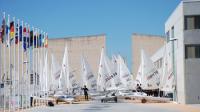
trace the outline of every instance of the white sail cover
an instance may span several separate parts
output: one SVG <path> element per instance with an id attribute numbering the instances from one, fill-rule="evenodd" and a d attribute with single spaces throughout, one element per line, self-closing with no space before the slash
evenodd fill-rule
<path id="1" fill-rule="evenodd" d="M 142 88 L 147 90 L 150 89 L 158 89 L 159 87 L 160 80 L 160 76 L 158 71 L 154 65 L 152 60 L 150 58 L 145 52 L 144 50 L 141 50 L 141 69 L 140 67 L 141 71 L 141 80 Z M 138 74 L 139 76 L 139 73 Z"/>
<path id="2" fill-rule="evenodd" d="M 98 74 L 97 83 L 97 89 L 98 91 L 102 91 L 110 89 L 112 89 L 116 88 L 113 77 L 117 76 L 115 75 L 117 74 L 112 74 L 111 70 L 110 69 L 111 63 L 107 56 L 106 55 L 104 51 L 104 48 L 102 48 L 100 61 Z"/>
<path id="3" fill-rule="evenodd" d="M 125 63 L 124 59 L 119 55 L 118 55 L 119 69 L 120 78 L 122 83 L 125 88 L 125 89 L 129 90 L 127 89 L 133 89 L 134 88 L 134 84 L 133 77 L 130 72 L 126 64 Z"/>
<path id="4" fill-rule="evenodd" d="M 83 55 L 81 59 L 82 67 L 82 71 L 83 81 L 83 85 L 86 85 L 89 90 L 96 90 L 97 88 L 97 82 L 95 77 L 93 73 L 92 72 L 91 68 L 90 68 L 89 64 L 84 56 Z"/>
<path id="5" fill-rule="evenodd" d="M 174 76 L 173 71 L 172 58 L 171 43 L 170 41 L 169 43 L 164 46 L 164 50 L 163 61 L 164 61 L 163 66 L 163 72 L 160 83 L 160 88 L 162 91 L 173 92 L 175 88 Z"/>

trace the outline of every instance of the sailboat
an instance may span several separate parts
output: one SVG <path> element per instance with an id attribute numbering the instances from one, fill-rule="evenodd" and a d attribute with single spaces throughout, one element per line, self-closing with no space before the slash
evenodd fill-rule
<path id="1" fill-rule="evenodd" d="M 160 79 L 160 75 L 158 71 L 154 65 L 153 62 L 150 57 L 146 54 L 144 50 L 141 50 L 141 66 L 140 70 L 138 74 L 141 74 L 141 77 L 139 76 L 141 79 L 140 78 L 141 82 L 141 85 L 143 89 L 147 90 L 158 89 L 159 87 Z"/>
<path id="2" fill-rule="evenodd" d="M 71 95 L 70 94 L 70 90 L 72 90 L 71 87 L 73 86 L 70 86 L 70 74 L 68 55 L 68 50 L 67 45 L 66 43 L 65 50 L 63 58 L 62 66 L 61 71 L 61 75 L 59 79 L 59 90 L 55 92 L 57 93 L 54 94 L 54 98 L 55 97 L 60 100 L 63 101 L 72 103 L 74 101 L 74 97 Z"/>
<path id="3" fill-rule="evenodd" d="M 169 43 L 165 45 L 164 48 L 163 58 L 164 62 L 163 67 L 163 73 L 161 77 L 161 81 L 159 82 L 161 82 L 160 86 L 160 90 L 161 90 L 165 92 L 170 92 L 168 93 L 172 92 L 171 93 L 174 91 L 175 87 L 174 77 L 172 64 L 172 54 L 171 56 L 172 51 L 170 51 L 170 43 Z"/>
<path id="4" fill-rule="evenodd" d="M 51 57 L 52 61 L 51 62 L 51 81 L 52 83 L 50 85 L 50 91 L 54 92 L 53 93 L 57 90 L 58 90 L 59 83 L 59 79 L 61 75 L 61 67 L 58 63 L 54 55 L 52 53 Z"/>
<path id="5" fill-rule="evenodd" d="M 118 54 L 119 66 L 119 72 L 121 81 L 126 90 L 133 90 L 134 88 L 134 82 L 133 77 L 130 72 L 126 64 L 125 63 L 124 59 L 119 55 Z"/>
<path id="6" fill-rule="evenodd" d="M 114 78 L 116 77 L 117 73 L 113 73 L 112 69 L 113 71 L 112 67 L 111 69 L 112 64 L 108 57 L 107 57 L 105 53 L 104 48 L 102 48 L 100 62 L 98 74 L 97 83 L 97 90 L 99 91 L 103 91 L 116 89 Z"/>
<path id="7" fill-rule="evenodd" d="M 82 70 L 81 68 L 82 72 L 83 82 L 83 87 L 85 84 L 87 88 L 91 91 L 96 91 L 97 89 L 97 84 L 96 79 L 93 73 L 92 72 L 91 68 L 90 68 L 89 64 L 84 56 L 82 56 L 81 58 Z"/>

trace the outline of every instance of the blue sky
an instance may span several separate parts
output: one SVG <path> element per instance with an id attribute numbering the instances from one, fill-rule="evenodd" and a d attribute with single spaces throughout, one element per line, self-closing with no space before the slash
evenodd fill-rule
<path id="1" fill-rule="evenodd" d="M 131 36 L 133 33 L 137 33 L 159 35 L 164 35 L 164 24 L 167 19 L 172 12 L 174 10 L 181 0 L 0 0 L 0 10 L 1 14 L 4 11 L 12 16 L 19 18 L 28 23 L 32 26 L 40 28 L 44 31 L 48 32 L 50 38 L 61 37 L 80 36 L 87 35 L 106 34 L 106 42 L 107 52 L 109 55 L 119 53 L 127 60 L 129 67 L 131 67 Z"/>

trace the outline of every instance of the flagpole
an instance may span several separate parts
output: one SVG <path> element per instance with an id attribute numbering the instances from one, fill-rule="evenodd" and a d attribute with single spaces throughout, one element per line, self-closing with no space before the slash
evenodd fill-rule
<path id="1" fill-rule="evenodd" d="M 22 23 L 22 47 L 21 45 L 22 53 L 22 78 L 21 76 L 22 81 L 20 82 L 22 82 L 21 91 L 21 98 L 22 96 L 21 100 L 22 110 L 23 112 L 24 100 L 23 102 L 24 92 L 24 69 L 23 64 L 24 58 L 23 60 L 24 55 L 23 51 L 24 53 L 23 49 L 23 46 L 24 42 L 23 44 L 24 38 L 23 39 L 24 35 L 23 32 L 24 34 L 23 29 L 24 29 L 23 26 L 23 20 Z"/>
<path id="2" fill-rule="evenodd" d="M 6 74 L 6 37 L 5 39 L 6 35 L 6 24 L 5 12 L 3 14 L 3 18 L 5 22 L 5 23 L 2 23 L 5 25 L 4 28 L 4 33 L 3 37 L 4 41 L 4 46 L 3 53 L 4 51 L 3 55 L 4 54 L 3 58 L 4 57 L 3 61 L 4 59 L 4 66 L 3 64 L 4 68 L 4 74 L 2 75 L 4 75 L 3 79 L 4 77 L 3 81 L 4 80 L 3 82 L 4 86 L 4 108 L 3 106 L 4 110 L 3 108 L 4 112 L 5 112 L 6 108 L 6 82 L 5 84 L 6 80 L 5 82 Z"/>
<path id="3" fill-rule="evenodd" d="M 33 46 L 32 51 L 32 68 L 33 70 L 32 79 L 33 77 L 32 81 L 33 79 L 32 86 L 32 90 L 33 88 L 32 95 L 33 99 L 32 102 L 33 106 L 32 104 L 33 108 L 35 106 L 34 103 L 35 87 L 35 58 L 34 53 L 35 49 L 34 46 L 35 42 L 35 38 L 34 33 L 35 35 L 34 28 L 35 27 L 32 27 L 33 33 L 33 39 L 32 48 Z"/>
<path id="4" fill-rule="evenodd" d="M 35 81 L 34 89 L 35 89 L 35 96 L 37 96 L 37 67 L 38 65 L 37 65 L 37 28 L 35 28 L 35 37 L 34 37 L 35 39 L 34 39 L 35 45 L 34 45 L 34 57 L 35 57 L 35 60 L 34 59 L 35 63 L 34 64 L 35 65 L 35 68 L 34 68 L 35 69 L 34 78 L 36 79 L 34 80 Z M 37 106 L 38 100 L 37 99 L 35 99 L 36 105 Z M 37 65 L 37 66 L 36 65 Z"/>
<path id="5" fill-rule="evenodd" d="M 31 34 L 30 26 L 29 24 L 28 28 L 29 26 L 29 45 L 28 43 L 29 47 L 29 67 L 28 80 L 28 86 L 29 90 L 28 88 L 29 92 L 29 109 L 31 107 L 30 102 L 31 93 L 30 84 L 30 80 L 31 76 L 30 78 L 31 70 L 31 63 L 32 65 L 31 56 L 31 51 L 32 53 L 31 46 L 31 42 L 30 44 L 31 40 L 31 37 L 30 32 Z"/>
<path id="6" fill-rule="evenodd" d="M 27 23 L 25 23 L 26 28 L 25 37 L 25 41 L 24 39 L 25 45 L 25 55 L 26 59 L 24 63 L 25 65 L 25 89 L 26 87 L 25 92 L 25 109 L 27 109 L 27 94 L 28 96 L 27 92 L 28 93 L 27 89 L 28 89 L 27 83 L 28 71 L 27 65 L 28 61 L 27 63 L 28 59 L 27 52 L 27 40 L 28 36 L 27 38 L 28 34 L 27 36 L 28 28 Z"/>
<path id="7" fill-rule="evenodd" d="M 46 57 L 45 58 L 47 58 L 47 59 L 45 59 L 47 61 L 46 63 L 47 65 L 46 66 L 46 76 L 45 74 L 46 78 L 46 93 L 47 91 L 46 96 L 46 104 L 47 104 L 48 90 L 48 72 L 47 74 L 48 70 L 48 53 L 47 49 L 45 47 L 45 43 L 46 33 L 44 31 L 43 40 L 43 48 L 46 54 Z"/>
<path id="8" fill-rule="evenodd" d="M 0 41 L 0 83 L 1 85 L 2 83 L 2 60 L 1 62 L 2 58 L 1 60 L 2 56 L 2 51 L 1 53 L 2 49 L 1 45 L 2 46 L 1 42 Z M 0 102 L 2 102 L 2 99 L 1 100 L 2 96 L 2 89 L 0 84 L 0 101 Z M 2 103 L 1 103 L 0 106 L 0 112 L 2 109 Z M 0 33 L 1 33 L 1 32 L 0 31 Z M 1 36 L 1 38 L 2 38 L 2 37 Z"/>
<path id="9" fill-rule="evenodd" d="M 11 111 L 11 98 L 12 90 L 11 85 L 12 81 L 11 68 L 11 55 L 10 42 L 10 32 L 8 32 L 8 36 L 7 39 L 8 43 L 6 44 L 8 44 L 9 52 L 9 72 L 8 70 L 9 78 L 11 78 L 7 80 L 10 82 L 9 85 L 9 91 L 10 89 L 9 94 L 9 112 Z M 10 15 L 8 15 L 8 25 L 10 26 L 9 23 L 10 25 L 9 17 L 10 19 Z M 11 27 L 9 27 L 9 28 L 10 28 Z"/>
<path id="10" fill-rule="evenodd" d="M 36 85 L 37 89 L 37 94 L 39 99 L 38 100 L 38 106 L 40 106 L 40 84 L 39 79 L 41 78 L 39 74 L 39 67 L 37 66 L 37 87 Z M 36 46 L 37 52 L 36 50 L 37 60 L 37 65 L 39 65 L 40 64 L 39 61 L 40 57 L 39 59 L 39 54 L 38 41 L 39 35 L 38 37 L 39 29 L 37 29 L 37 33 L 36 42 Z"/>
<path id="11" fill-rule="evenodd" d="M 13 22 L 14 26 L 13 24 L 14 28 L 14 38 L 13 36 L 14 40 L 14 66 L 13 64 L 14 69 L 14 73 L 13 76 L 14 74 L 13 78 L 13 82 L 12 86 L 14 86 L 13 89 L 13 96 L 12 100 L 13 104 L 13 110 L 15 111 L 16 106 L 15 108 L 16 98 L 15 97 L 15 93 L 16 79 L 15 81 L 16 76 L 15 78 L 16 72 L 16 65 L 15 61 L 16 57 L 15 59 L 16 50 L 15 47 L 16 49 L 15 44 L 15 30 L 16 32 L 15 25 L 15 17 L 13 17 L 13 20 L 14 24 Z M 11 72 L 12 72 L 12 71 L 11 70 Z"/>
<path id="12" fill-rule="evenodd" d="M 17 90 L 18 94 L 18 112 L 20 111 L 20 94 L 19 96 L 20 92 L 20 48 L 19 50 L 20 46 L 19 48 L 20 44 L 20 33 L 19 35 L 20 31 L 20 23 L 19 18 L 17 22 L 19 23 L 17 23 L 18 25 L 18 31 L 17 35 L 18 33 L 17 38 L 18 36 L 17 40 L 18 39 L 17 43 L 18 47 L 18 85 L 17 83 L 18 87 L 18 92 Z"/>

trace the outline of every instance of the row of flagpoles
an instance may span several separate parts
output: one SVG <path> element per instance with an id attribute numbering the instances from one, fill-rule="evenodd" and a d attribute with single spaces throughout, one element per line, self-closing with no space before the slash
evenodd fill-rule
<path id="1" fill-rule="evenodd" d="M 48 34 L 39 29 L 34 27 L 30 27 L 30 25 L 14 17 L 11 19 L 9 15 L 7 17 L 4 12 L 2 22 L 0 29 L 0 110 L 7 111 L 14 111 L 18 110 L 19 111 L 24 109 L 30 107 L 30 96 L 39 96 L 40 87 L 39 86 L 39 74 L 39 66 L 40 60 L 44 55 L 45 50 L 48 46 Z"/>

